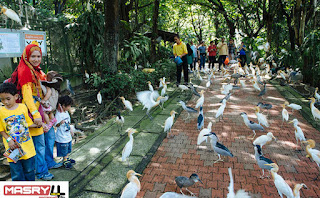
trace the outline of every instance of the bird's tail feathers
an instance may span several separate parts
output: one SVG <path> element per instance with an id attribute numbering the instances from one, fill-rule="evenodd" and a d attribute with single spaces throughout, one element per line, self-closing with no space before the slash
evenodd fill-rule
<path id="1" fill-rule="evenodd" d="M 239 190 L 238 190 L 235 196 L 235 198 L 251 198 L 251 196 L 248 196 L 250 195 L 246 192 L 244 191 L 246 190 L 241 189 Z"/>

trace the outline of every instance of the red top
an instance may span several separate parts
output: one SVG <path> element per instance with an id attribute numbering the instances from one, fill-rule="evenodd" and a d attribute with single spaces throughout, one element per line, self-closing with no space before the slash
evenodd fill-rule
<path id="1" fill-rule="evenodd" d="M 216 56 L 216 53 L 217 49 L 216 45 L 211 46 L 211 44 L 208 48 L 209 56 Z"/>

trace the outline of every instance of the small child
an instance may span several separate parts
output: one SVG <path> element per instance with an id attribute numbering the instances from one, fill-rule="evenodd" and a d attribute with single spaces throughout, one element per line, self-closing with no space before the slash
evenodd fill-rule
<path id="1" fill-rule="evenodd" d="M 73 102 L 72 98 L 66 95 L 66 96 L 59 97 L 57 111 L 55 117 L 57 119 L 56 126 L 57 127 L 56 134 L 56 138 L 57 156 L 59 157 L 63 157 L 63 165 L 64 165 L 66 169 L 68 169 L 72 168 L 72 165 L 75 164 L 75 160 L 67 158 L 69 157 L 69 153 L 71 153 L 72 147 L 72 139 L 70 127 L 70 123 L 71 121 L 70 116 L 68 112 L 70 109 Z"/>
<path id="2" fill-rule="evenodd" d="M 9 162 L 12 181 L 35 181 L 35 157 L 36 153 L 32 138 L 30 136 L 28 127 L 37 127 L 32 121 L 28 114 L 28 110 L 25 104 L 15 103 L 19 96 L 17 89 L 15 85 L 11 83 L 4 83 L 0 85 L 0 98 L 5 107 L 0 107 L 0 134 L 2 135 L 5 148 L 8 152 L 9 148 L 12 151 L 20 147 L 24 152 L 16 163 L 12 160 L 8 158 L 8 162 Z"/>

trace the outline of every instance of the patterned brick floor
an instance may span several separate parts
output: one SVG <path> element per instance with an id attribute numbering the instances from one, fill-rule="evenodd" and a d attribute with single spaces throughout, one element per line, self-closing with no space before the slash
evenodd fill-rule
<path id="1" fill-rule="evenodd" d="M 273 182 L 272 178 L 260 179 L 261 171 L 255 161 L 252 140 L 245 138 L 253 132 L 245 126 L 242 118 L 239 114 L 246 111 L 250 120 L 256 121 L 256 116 L 253 109 L 261 99 L 258 96 L 258 92 L 254 91 L 253 87 L 247 83 L 247 88 L 234 91 L 225 109 L 223 121 L 219 122 L 215 119 L 215 114 L 220 105 L 219 101 L 224 97 L 220 92 L 221 82 L 221 78 L 217 77 L 214 84 L 208 89 L 204 88 L 205 80 L 198 89 L 206 89 L 204 106 L 205 128 L 211 120 L 213 123 L 212 131 L 216 133 L 222 143 L 234 154 L 234 158 L 228 158 L 221 162 L 214 164 L 213 163 L 218 157 L 216 153 L 210 152 L 211 148 L 210 144 L 204 142 L 198 150 L 196 145 L 198 133 L 196 126 L 196 114 L 190 121 L 186 122 L 182 119 L 187 116 L 184 111 L 177 120 L 172 129 L 175 137 L 171 139 L 165 139 L 160 146 L 145 170 L 140 180 L 142 187 L 138 197 L 152 198 L 158 197 L 165 192 L 172 191 L 179 192 L 174 180 L 176 176 L 185 176 L 189 177 L 192 173 L 197 173 L 204 184 L 196 183 L 193 187 L 187 188 L 200 197 L 217 197 L 221 198 L 227 196 L 229 182 L 228 167 L 232 167 L 235 183 L 235 191 L 241 188 L 249 192 L 252 197 L 261 197 L 266 198 L 279 197 Z M 301 189 L 301 197 L 320 197 L 320 176 L 318 181 L 312 181 L 319 173 L 317 165 L 306 157 L 305 146 L 299 151 L 295 150 L 297 146 L 294 134 L 294 129 L 292 123 L 285 123 L 281 129 L 282 119 L 281 113 L 282 108 L 279 104 L 283 104 L 285 100 L 277 90 L 272 85 L 267 84 L 267 96 L 263 102 L 273 103 L 273 108 L 269 113 L 268 118 L 270 126 L 266 131 L 271 132 L 279 140 L 263 147 L 264 155 L 271 159 L 279 165 L 279 174 L 284 178 L 291 188 L 297 183 L 305 183 L 309 189 Z M 304 133 L 307 139 L 312 138 L 317 142 L 316 148 L 319 149 L 320 141 L 319 131 L 315 129 L 296 111 L 292 113 L 291 109 L 287 108 L 290 115 L 290 120 L 297 118 Z M 193 97 L 187 105 L 194 107 L 197 97 Z M 257 137 L 266 132 L 257 132 Z"/>

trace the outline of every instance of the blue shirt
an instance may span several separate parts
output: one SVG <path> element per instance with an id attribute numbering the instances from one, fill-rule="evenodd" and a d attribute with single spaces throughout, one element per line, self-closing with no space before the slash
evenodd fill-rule
<path id="1" fill-rule="evenodd" d="M 205 46 L 201 46 L 197 49 L 200 51 L 200 54 L 206 53 L 206 47 Z"/>
<path id="2" fill-rule="evenodd" d="M 247 47 L 244 45 L 243 46 L 243 47 L 240 51 L 240 55 L 246 55 L 245 50 L 243 48 Z M 240 47 L 239 48 L 240 50 Z"/>

